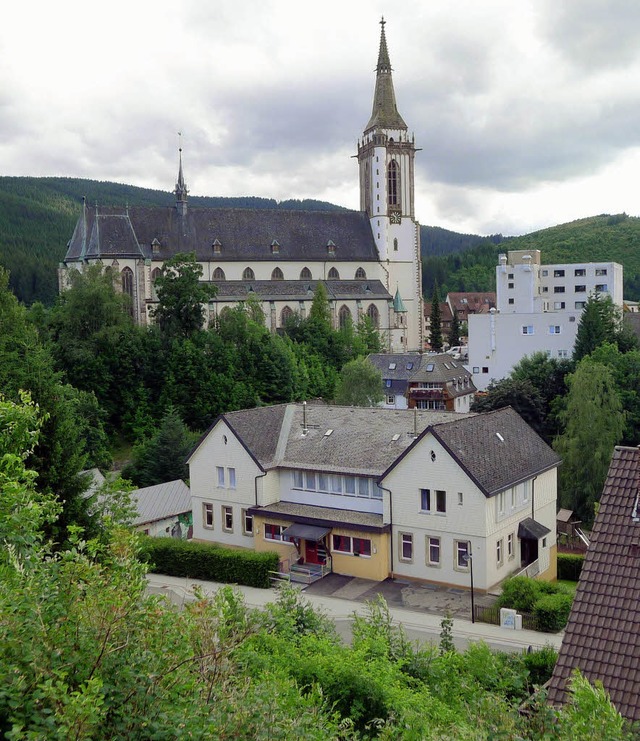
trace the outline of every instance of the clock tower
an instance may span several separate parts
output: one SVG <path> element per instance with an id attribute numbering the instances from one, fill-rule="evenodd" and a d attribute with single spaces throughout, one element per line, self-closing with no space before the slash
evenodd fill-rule
<path id="1" fill-rule="evenodd" d="M 359 143 L 357 157 L 359 165 L 360 189 L 360 209 L 367 214 L 384 272 L 384 281 L 392 294 L 397 287 L 407 308 L 407 319 L 411 324 L 404 349 L 422 349 L 422 336 L 423 332 L 420 239 L 419 226 L 415 219 L 414 192 L 414 163 L 416 150 L 414 137 L 408 135 L 408 128 L 397 108 L 390 61 L 385 33 L 384 17 L 381 21 L 381 33 L 372 113 Z"/>

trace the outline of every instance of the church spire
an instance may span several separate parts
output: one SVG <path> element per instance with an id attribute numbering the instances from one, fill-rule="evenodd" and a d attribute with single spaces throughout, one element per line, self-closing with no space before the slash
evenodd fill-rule
<path id="1" fill-rule="evenodd" d="M 383 17 L 380 22 L 381 26 L 381 32 L 378 61 L 376 69 L 376 84 L 371 117 L 365 129 L 365 133 L 374 128 L 396 129 L 407 130 L 407 126 L 397 110 L 392 77 L 392 71 L 385 33 L 385 22 Z"/>
<path id="2" fill-rule="evenodd" d="M 187 200 L 188 190 L 184 180 L 183 172 L 181 138 L 181 132 L 179 132 L 180 143 L 179 150 L 179 167 L 178 178 L 174 192 L 176 197 L 176 204 L 179 212 L 183 215 L 186 213 L 187 205 Z"/>

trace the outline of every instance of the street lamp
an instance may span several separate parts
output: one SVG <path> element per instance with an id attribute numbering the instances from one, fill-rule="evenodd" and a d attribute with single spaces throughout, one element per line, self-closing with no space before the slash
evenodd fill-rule
<path id="1" fill-rule="evenodd" d="M 464 564 L 469 566 L 470 572 L 471 600 L 471 615 L 472 623 L 475 623 L 475 613 L 474 590 L 473 563 L 473 557 L 471 551 L 471 544 L 469 541 L 469 549 L 467 553 L 463 557 Z"/>

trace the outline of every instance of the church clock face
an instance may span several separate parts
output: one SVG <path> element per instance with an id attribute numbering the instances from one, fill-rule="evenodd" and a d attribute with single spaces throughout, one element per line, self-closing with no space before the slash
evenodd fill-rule
<path id="1" fill-rule="evenodd" d="M 390 223 L 393 224 L 400 224 L 401 222 L 401 214 L 398 212 L 391 212 L 390 217 Z"/>

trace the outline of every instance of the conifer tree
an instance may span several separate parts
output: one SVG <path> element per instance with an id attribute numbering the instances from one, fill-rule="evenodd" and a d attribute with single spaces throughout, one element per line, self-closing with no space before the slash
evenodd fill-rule
<path id="1" fill-rule="evenodd" d="M 460 323 L 455 309 L 452 313 L 453 313 L 453 317 L 451 327 L 448 338 L 449 346 L 452 347 L 460 345 Z"/>
<path id="2" fill-rule="evenodd" d="M 442 351 L 443 347 L 443 340 L 441 324 L 441 316 L 439 292 L 437 283 L 435 283 L 433 291 L 431 305 L 430 328 L 430 341 L 431 349 L 438 352 Z"/>

